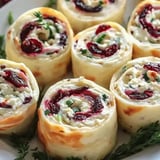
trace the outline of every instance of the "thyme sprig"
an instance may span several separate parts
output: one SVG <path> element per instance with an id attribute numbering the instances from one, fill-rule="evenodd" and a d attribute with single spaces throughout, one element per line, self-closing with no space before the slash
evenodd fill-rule
<path id="1" fill-rule="evenodd" d="M 51 37 L 55 37 L 53 35 L 52 26 L 51 28 L 52 24 L 50 22 L 46 21 L 41 13 L 42 12 L 36 11 L 38 12 L 34 12 L 34 16 L 37 17 L 37 21 L 39 25 L 40 23 L 41 27 L 42 25 L 44 29 L 49 31 L 50 38 Z"/>
<path id="2" fill-rule="evenodd" d="M 151 124 L 145 127 L 140 128 L 136 133 L 132 135 L 128 143 L 124 144 L 122 144 L 118 147 L 116 149 L 113 153 L 111 153 L 109 157 L 106 159 L 104 160 L 120 160 L 127 157 L 139 152 L 143 150 L 147 147 L 154 146 L 152 145 L 160 144 L 160 124 L 157 120 L 157 122 Z"/>

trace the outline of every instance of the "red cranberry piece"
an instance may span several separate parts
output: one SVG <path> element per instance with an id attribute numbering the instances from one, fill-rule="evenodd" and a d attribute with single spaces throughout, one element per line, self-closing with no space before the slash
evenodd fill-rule
<path id="1" fill-rule="evenodd" d="M 25 104 L 29 103 L 32 99 L 32 97 L 30 95 L 29 97 L 25 97 L 23 104 Z"/>
<path id="2" fill-rule="evenodd" d="M 80 96 L 84 97 L 90 101 L 91 106 L 89 110 L 85 112 L 79 112 L 81 111 L 75 112 L 73 119 L 79 121 L 86 119 L 94 114 L 101 112 L 103 108 L 103 105 L 101 101 L 99 96 L 95 95 L 95 94 L 88 90 L 88 87 L 82 87 L 77 89 L 62 91 L 64 90 L 59 90 L 57 93 L 50 101 L 46 100 L 45 105 L 45 107 L 49 110 L 51 114 L 58 114 L 59 110 L 60 110 L 60 106 L 58 104 L 59 101 L 65 97 L 70 97 L 72 95 Z"/>
<path id="3" fill-rule="evenodd" d="M 58 114 L 58 113 L 60 110 L 60 108 L 58 104 L 53 102 L 52 100 L 50 101 L 46 100 L 45 105 L 45 107 L 49 110 L 51 114 Z"/>
<path id="4" fill-rule="evenodd" d="M 67 35 L 65 31 L 64 33 L 61 33 L 60 36 L 60 40 L 59 45 L 65 46 L 66 44 L 67 39 Z"/>
<path id="5" fill-rule="evenodd" d="M 145 90 L 144 92 L 140 92 L 136 90 L 125 90 L 125 94 L 129 96 L 130 99 L 137 100 L 143 100 L 149 98 L 153 96 L 153 91 L 149 90 Z"/>
<path id="6" fill-rule="evenodd" d="M 4 79 L 12 84 L 16 87 L 18 88 L 23 87 L 27 87 L 27 84 L 25 80 L 18 76 L 16 72 L 8 70 L 5 70 L 5 76 L 3 76 Z"/>
<path id="7" fill-rule="evenodd" d="M 114 3 L 116 1 L 114 0 L 109 0 L 110 3 Z"/>
<path id="8" fill-rule="evenodd" d="M 82 121 L 86 119 L 92 115 L 90 114 L 85 113 L 85 114 L 80 112 L 79 114 L 78 112 L 74 115 L 73 119 L 76 121 Z"/>
<path id="9" fill-rule="evenodd" d="M 103 9 L 101 4 L 98 4 L 98 5 L 94 7 L 88 6 L 82 1 L 84 0 L 73 0 L 74 3 L 77 9 L 78 8 L 80 10 L 87 12 L 99 12 Z"/>
<path id="10" fill-rule="evenodd" d="M 37 25 L 33 22 L 26 24 L 22 29 L 21 34 L 20 32 L 20 37 L 21 41 L 23 41 L 27 38 L 30 33 L 36 26 Z"/>
<path id="11" fill-rule="evenodd" d="M 36 39 L 30 38 L 32 39 L 27 39 L 22 42 L 21 47 L 21 48 L 23 51 L 24 52 L 27 54 L 37 53 L 41 53 L 42 51 L 43 46 L 42 46 L 41 42 Z"/>
<path id="12" fill-rule="evenodd" d="M 149 34 L 156 38 L 158 38 L 160 35 L 160 29 L 158 28 L 153 27 L 152 24 L 146 21 L 146 17 L 149 12 L 153 10 L 151 9 L 155 9 L 154 8 L 151 4 L 147 4 L 141 12 L 140 11 L 139 17 L 139 21 L 140 23 L 143 27 L 143 29 L 147 29 L 148 33 L 151 33 Z M 159 7 L 158 9 L 160 9 Z"/>
<path id="13" fill-rule="evenodd" d="M 112 27 L 109 25 L 99 25 L 101 26 L 97 26 L 99 27 L 97 28 L 95 34 L 96 32 L 96 35 L 102 32 L 106 31 Z"/>
<path id="14" fill-rule="evenodd" d="M 103 108 L 103 106 L 99 97 L 98 96 L 95 100 L 93 105 L 91 109 L 93 113 L 97 113 L 101 111 Z"/>
<path id="15" fill-rule="evenodd" d="M 101 48 L 100 49 L 96 43 L 88 42 L 87 45 L 88 50 L 94 55 L 97 56 L 95 55 L 102 57 L 102 58 L 107 57 L 109 57 L 116 53 L 119 48 L 119 45 L 115 44 L 113 44 L 105 49 L 103 51 Z"/>
<path id="16" fill-rule="evenodd" d="M 151 63 L 147 63 L 149 64 L 145 64 L 144 67 L 143 65 L 144 69 L 151 70 L 156 72 L 160 72 L 160 64 Z"/>
<path id="17" fill-rule="evenodd" d="M 12 106 L 8 104 L 4 103 L 6 102 L 1 102 L 0 104 L 0 108 L 9 108 L 7 109 L 12 108 Z"/>

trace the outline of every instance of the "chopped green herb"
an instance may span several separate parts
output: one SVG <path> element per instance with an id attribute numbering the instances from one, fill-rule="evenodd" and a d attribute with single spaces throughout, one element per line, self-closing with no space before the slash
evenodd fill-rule
<path id="1" fill-rule="evenodd" d="M 44 20 L 43 16 L 40 12 L 36 12 L 35 11 L 34 16 L 37 17 L 37 21 L 40 25 L 44 27 L 44 29 L 49 30 L 50 36 L 48 37 L 53 38 L 54 37 L 53 34 L 52 28 L 51 28 L 53 24 L 51 24 L 45 20 Z"/>
<path id="2" fill-rule="evenodd" d="M 127 66 L 125 66 L 127 65 L 123 66 L 121 70 L 121 74 L 125 72 L 127 70 Z"/>
<path id="3" fill-rule="evenodd" d="M 98 43 L 102 43 L 102 42 L 106 36 L 106 34 L 102 34 L 97 38 L 96 42 Z"/>
<path id="4" fill-rule="evenodd" d="M 146 82 L 150 82 L 150 78 L 147 76 L 147 72 L 146 71 L 143 75 L 143 77 Z"/>
<path id="5" fill-rule="evenodd" d="M 80 112 L 81 111 L 79 107 L 77 106 L 75 106 L 71 109 L 75 112 L 73 113 Z"/>
<path id="6" fill-rule="evenodd" d="M 160 82 L 160 77 L 156 77 L 156 81 L 159 82 Z"/>
<path id="7" fill-rule="evenodd" d="M 106 101 L 107 97 L 106 93 L 105 95 L 104 93 L 102 96 L 103 101 Z"/>
<path id="8" fill-rule="evenodd" d="M 117 148 L 113 153 L 111 153 L 107 159 L 108 160 L 121 160 L 127 157 L 143 150 L 147 147 L 152 146 L 158 144 L 160 144 L 160 124 L 158 121 L 156 122 L 141 128 L 134 134 L 131 137 L 128 143 L 124 144 L 122 144 L 118 147 Z"/>
<path id="9" fill-rule="evenodd" d="M 11 11 L 10 11 L 8 15 L 8 24 L 11 25 L 14 21 L 13 15 Z"/>
<path id="10" fill-rule="evenodd" d="M 72 99 L 68 100 L 67 99 L 66 104 L 69 106 L 67 107 L 71 107 L 73 103 L 74 103 Z"/>
<path id="11" fill-rule="evenodd" d="M 57 114 L 57 118 L 58 122 L 61 122 L 62 121 L 62 117 L 61 114 Z"/>
<path id="12" fill-rule="evenodd" d="M 80 53 L 84 55 L 87 54 L 87 49 L 81 49 L 80 51 L 82 52 Z"/>
<path id="13" fill-rule="evenodd" d="M 50 110 L 46 109 L 48 110 L 45 110 L 44 114 L 47 115 L 51 114 L 50 113 Z"/>

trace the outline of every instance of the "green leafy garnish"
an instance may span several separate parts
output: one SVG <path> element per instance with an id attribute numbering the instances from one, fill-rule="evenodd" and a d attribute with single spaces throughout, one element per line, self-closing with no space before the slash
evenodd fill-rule
<path id="1" fill-rule="evenodd" d="M 38 148 L 34 148 L 36 149 L 32 149 L 32 156 L 34 159 L 35 160 L 55 160 L 52 158 L 46 153 L 38 150 Z"/>
<path id="2" fill-rule="evenodd" d="M 0 35 L 0 58 L 5 59 L 6 57 L 5 51 L 4 48 L 4 35 Z"/>
<path id="3" fill-rule="evenodd" d="M 13 147 L 17 149 L 18 153 L 17 158 L 13 159 L 16 160 L 24 160 L 24 159 L 28 153 L 29 151 L 29 141 L 28 139 L 18 135 L 14 134 L 12 134 L 10 138 L 10 140 L 12 144 Z"/>
<path id="4" fill-rule="evenodd" d="M 55 4 L 56 6 L 56 0 L 49 0 L 46 4 L 45 6 L 47 7 L 51 7 L 52 8 Z"/>
<path id="5" fill-rule="evenodd" d="M 153 123 L 150 124 L 145 127 L 140 128 L 135 134 L 131 135 L 129 142 L 125 144 L 121 144 L 120 146 L 116 148 L 116 150 L 112 153 L 110 155 L 107 159 L 108 160 L 120 160 L 134 154 L 143 150 L 147 147 L 154 146 L 152 145 L 160 144 L 160 124 L 157 120 L 157 122 Z"/>
<path id="6" fill-rule="evenodd" d="M 96 42 L 98 43 L 102 43 L 102 42 L 106 36 L 106 34 L 102 34 L 97 38 Z"/>
<path id="7" fill-rule="evenodd" d="M 44 19 L 42 14 L 40 12 L 36 12 L 35 11 L 34 16 L 37 17 L 37 21 L 40 25 L 44 27 L 44 29 L 49 30 L 50 35 L 51 39 L 53 36 L 54 38 L 52 29 L 51 27 L 54 25 L 52 24 L 51 24 Z"/>
<path id="8" fill-rule="evenodd" d="M 49 111 L 48 109 L 44 111 L 45 116 L 46 115 L 49 115 L 50 113 L 50 109 Z"/>
<path id="9" fill-rule="evenodd" d="M 13 15 L 11 11 L 10 11 L 8 15 L 8 24 L 11 25 L 14 21 Z"/>
<path id="10" fill-rule="evenodd" d="M 143 77 L 146 82 L 150 82 L 150 78 L 148 76 L 146 71 L 143 75 Z"/>

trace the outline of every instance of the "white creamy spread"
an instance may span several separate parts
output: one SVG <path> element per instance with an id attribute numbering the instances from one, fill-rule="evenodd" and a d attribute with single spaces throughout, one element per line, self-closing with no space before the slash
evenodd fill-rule
<path id="1" fill-rule="evenodd" d="M 131 66 L 130 67 L 126 65 L 125 69 L 125 71 L 123 67 L 121 74 L 120 74 L 118 79 L 115 81 L 114 85 L 114 89 L 117 93 L 118 95 L 122 97 L 128 101 L 135 103 L 142 104 L 147 104 L 151 105 L 159 104 L 160 94 L 160 83 L 159 79 L 160 77 L 160 73 L 158 73 L 154 71 L 144 69 L 143 66 L 146 63 L 138 63 Z M 146 90 L 150 90 L 153 91 L 153 96 L 150 97 L 143 100 L 138 100 L 129 98 L 125 93 L 125 89 L 136 90 L 141 93 L 142 93 Z M 144 74 L 146 74 L 147 78 L 147 79 L 144 78 Z M 158 62 L 154 63 L 157 64 L 157 63 Z"/>
<path id="2" fill-rule="evenodd" d="M 24 106 L 28 104 L 22 104 L 25 102 L 25 98 L 28 97 L 32 97 L 33 99 L 33 95 L 32 86 L 30 85 L 28 77 L 24 73 L 20 73 L 25 75 L 22 76 L 25 76 L 26 80 L 25 81 L 27 82 L 27 86 L 25 87 L 16 87 L 11 83 L 5 80 L 3 77 L 5 74 L 4 70 L 14 71 L 12 72 L 16 72 L 18 76 L 19 72 L 23 72 L 18 69 L 11 68 L 9 67 L 4 68 L 6 69 L 0 70 L 0 103 L 4 103 L 13 107 L 11 108 L 1 108 L 0 106 L 0 115 L 9 114 L 13 112 L 15 112 L 21 107 L 26 107 Z"/>
<path id="3" fill-rule="evenodd" d="M 104 63 L 115 61 L 116 59 L 120 59 L 125 56 L 126 51 L 128 51 L 130 47 L 128 40 L 123 33 L 115 28 L 112 27 L 106 31 L 104 31 L 96 35 L 95 32 L 96 28 L 94 28 L 86 32 L 82 36 L 82 34 L 79 36 L 77 41 L 75 42 L 74 43 L 74 49 L 76 52 L 77 56 L 81 57 L 82 58 L 92 62 L 95 63 L 106 64 Z M 102 50 L 104 50 L 108 47 L 109 47 L 114 44 L 116 44 L 120 46 L 120 48 L 112 55 L 108 57 L 103 58 L 95 56 L 93 56 L 95 55 L 89 52 L 91 51 L 88 51 L 87 46 L 86 47 L 87 42 L 93 42 L 97 44 Z M 96 42 L 97 40 L 102 34 L 105 34 L 105 37 L 101 43 L 98 43 Z M 85 50 L 87 50 L 87 53 L 85 54 L 84 55 L 81 51 L 82 49 Z"/>
<path id="4" fill-rule="evenodd" d="M 91 101 L 87 100 L 85 97 L 76 95 L 73 94 L 73 95 L 62 98 L 58 103 L 60 107 L 60 112 L 59 110 L 58 114 L 49 115 L 45 115 L 49 120 L 50 121 L 55 121 L 56 123 L 68 125 L 76 127 L 84 127 L 95 126 L 99 125 L 105 121 L 109 116 L 113 110 L 112 104 L 113 99 L 108 94 L 104 93 L 100 90 L 90 86 L 88 90 L 97 95 L 100 96 L 100 100 L 102 103 L 103 107 L 101 112 L 93 114 L 89 117 L 83 120 L 78 121 L 73 119 L 74 115 L 75 114 L 74 109 L 79 109 L 80 111 L 81 112 L 85 114 L 85 112 L 89 111 L 91 107 Z M 63 85 L 55 88 L 54 86 L 54 91 L 55 95 L 57 91 L 61 89 L 65 91 L 66 90 L 73 90 L 78 88 L 82 86 L 80 86 L 72 84 L 65 84 Z M 73 105 L 69 106 L 68 104 L 67 106 L 67 101 L 73 102 Z M 43 107 L 44 113 L 46 109 L 44 103 L 44 109 Z M 47 95 L 45 99 L 50 98 Z M 53 94 L 49 96 L 51 96 L 50 99 L 53 95 Z"/>
<path id="5" fill-rule="evenodd" d="M 139 13 L 135 12 L 135 14 L 131 20 L 131 25 L 129 26 L 129 30 L 131 34 L 132 34 L 134 38 L 140 42 L 148 44 L 149 43 L 155 44 L 160 43 L 160 37 L 156 37 L 156 38 L 149 34 L 146 28 L 144 29 L 140 22 L 139 21 Z M 159 20 L 160 14 L 160 9 L 154 9 L 153 7 L 152 11 L 149 11 L 146 15 L 145 19 L 148 23 L 153 24 L 151 25 L 155 28 L 160 28 L 160 18 Z M 160 7 L 160 6 L 154 5 L 152 6 L 155 7 Z"/>

